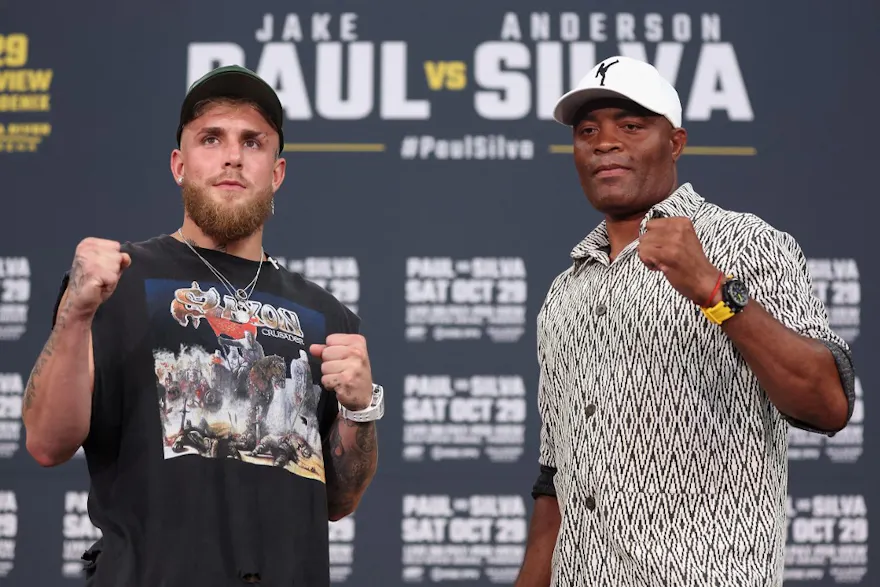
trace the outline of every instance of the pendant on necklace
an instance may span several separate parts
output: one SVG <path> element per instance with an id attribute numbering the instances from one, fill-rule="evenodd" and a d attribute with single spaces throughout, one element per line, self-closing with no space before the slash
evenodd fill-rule
<path id="1" fill-rule="evenodd" d="M 237 309 L 232 311 L 232 320 L 243 325 L 249 321 L 249 312 L 247 308 L 244 304 L 238 304 Z"/>

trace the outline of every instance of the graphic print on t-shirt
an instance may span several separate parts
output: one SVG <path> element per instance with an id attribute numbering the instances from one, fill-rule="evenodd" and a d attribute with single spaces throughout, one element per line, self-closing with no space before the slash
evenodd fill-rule
<path id="1" fill-rule="evenodd" d="M 233 458 L 251 464 L 281 467 L 295 474 L 324 482 L 325 476 L 318 419 L 318 407 L 322 389 L 314 383 L 306 347 L 304 330 L 309 331 L 309 340 L 323 339 L 324 319 L 322 314 L 276 296 L 255 291 L 248 303 L 250 312 L 246 324 L 233 320 L 234 301 L 219 284 L 152 280 L 146 283 L 147 300 L 155 334 L 153 353 L 157 383 L 157 401 L 163 428 L 163 447 L 166 460 L 190 454 L 210 458 Z"/>

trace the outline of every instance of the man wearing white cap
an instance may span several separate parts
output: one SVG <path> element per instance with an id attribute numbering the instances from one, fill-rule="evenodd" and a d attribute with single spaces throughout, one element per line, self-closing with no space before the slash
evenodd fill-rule
<path id="1" fill-rule="evenodd" d="M 775 587 L 781 585 L 786 535 L 787 433 L 789 425 L 832 437 L 847 424 L 854 408 L 854 373 L 848 344 L 830 330 L 824 305 L 814 296 L 805 258 L 795 239 L 752 214 L 727 211 L 701 198 L 688 183 L 679 184 L 675 165 L 687 141 L 677 91 L 649 64 L 618 55 L 602 61 L 555 106 L 555 120 L 572 128 L 575 167 L 586 198 L 606 218 L 571 251 L 572 265 L 553 280 L 538 316 L 540 474 L 533 488 L 535 503 L 527 549 L 516 587 L 611 587 L 710 586 Z"/>

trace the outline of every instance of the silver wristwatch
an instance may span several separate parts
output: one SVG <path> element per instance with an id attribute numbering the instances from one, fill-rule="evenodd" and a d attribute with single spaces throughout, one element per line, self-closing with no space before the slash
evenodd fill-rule
<path id="1" fill-rule="evenodd" d="M 347 409 L 340 402 L 339 410 L 342 417 L 348 420 L 358 422 L 367 422 L 379 420 L 384 416 L 385 407 L 384 398 L 384 391 L 382 385 L 373 384 L 373 391 L 370 405 L 366 408 L 361 410 L 355 411 Z"/>

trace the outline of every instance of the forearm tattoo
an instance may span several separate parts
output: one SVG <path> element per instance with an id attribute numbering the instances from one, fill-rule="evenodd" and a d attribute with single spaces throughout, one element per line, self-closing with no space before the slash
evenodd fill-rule
<path id="1" fill-rule="evenodd" d="M 49 337 L 36 361 L 29 377 L 23 399 L 23 411 L 30 410 L 37 395 L 35 380 L 40 376 L 45 365 L 55 350 L 55 341 L 57 333 L 57 328 L 63 326 L 63 320 L 66 319 L 66 308 L 60 314 L 55 327 L 51 332 Z"/>
<path id="2" fill-rule="evenodd" d="M 60 310 L 51 333 L 35 363 L 28 380 L 23 398 L 23 411 L 30 410 L 37 395 L 35 379 L 39 378 L 45 365 L 54 353 L 58 331 L 64 328 L 67 321 L 70 303 L 70 296 L 77 293 L 82 286 L 83 277 L 81 269 L 82 265 L 80 258 L 76 257 L 70 272 L 68 284 L 68 300 Z"/>
<path id="3" fill-rule="evenodd" d="M 374 422 L 360 423 L 344 419 L 340 417 L 332 425 L 324 451 L 329 513 L 332 516 L 351 512 L 375 470 L 377 442 L 376 427 Z M 344 443 L 341 433 L 341 427 L 356 428 L 354 443 Z"/>

